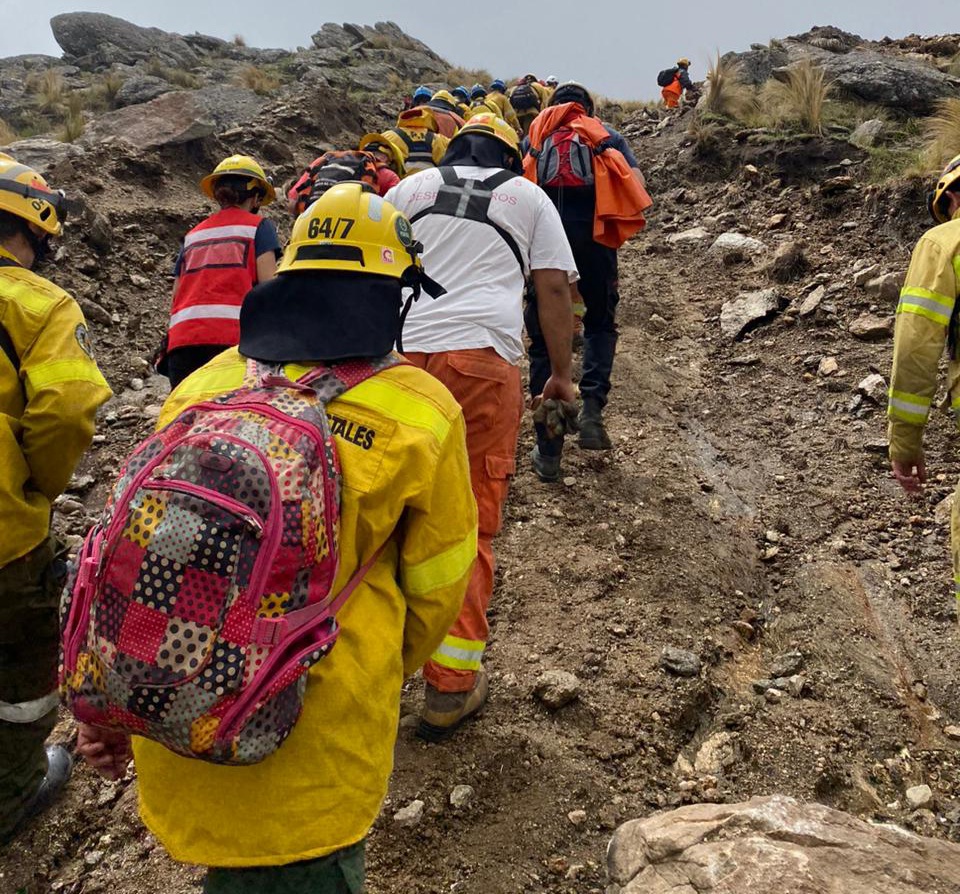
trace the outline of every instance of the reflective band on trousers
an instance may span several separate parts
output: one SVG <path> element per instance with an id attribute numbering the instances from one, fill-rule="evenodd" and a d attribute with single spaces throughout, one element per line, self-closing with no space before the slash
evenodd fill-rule
<path id="1" fill-rule="evenodd" d="M 59 703 L 59 693 L 55 691 L 43 697 L 30 701 L 18 703 L 9 703 L 0 701 L 0 721 L 22 724 L 32 723 L 40 720 L 57 707 Z"/>
<path id="2" fill-rule="evenodd" d="M 485 643 L 481 641 L 471 641 L 448 635 L 431 657 L 432 661 L 442 666 L 459 670 L 477 671 L 481 669 Z"/>
<path id="3" fill-rule="evenodd" d="M 240 306 L 235 306 L 215 304 L 216 305 L 193 305 L 175 313 L 170 317 L 169 328 L 188 320 L 203 319 L 225 319 L 238 320 L 240 316 Z"/>

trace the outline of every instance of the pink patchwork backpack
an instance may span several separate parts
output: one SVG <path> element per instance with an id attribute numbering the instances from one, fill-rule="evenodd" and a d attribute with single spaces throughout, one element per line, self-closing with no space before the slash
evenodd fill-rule
<path id="1" fill-rule="evenodd" d="M 380 554 L 372 556 L 337 595 L 330 592 L 338 570 L 340 474 L 336 448 L 325 411 L 326 403 L 383 369 L 404 362 L 393 354 L 383 358 L 315 368 L 295 383 L 257 361 L 248 361 L 242 388 L 188 408 L 162 430 L 141 443 L 128 460 L 98 522 L 88 534 L 65 593 L 62 609 L 60 688 L 66 704 L 79 720 L 150 738 L 181 755 L 223 764 L 250 764 L 263 760 L 283 743 L 301 713 L 308 669 L 331 650 L 339 633 L 335 615 Z"/>

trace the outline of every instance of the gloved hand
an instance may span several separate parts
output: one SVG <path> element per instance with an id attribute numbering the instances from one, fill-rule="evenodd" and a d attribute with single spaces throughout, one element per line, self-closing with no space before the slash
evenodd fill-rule
<path id="1" fill-rule="evenodd" d="M 549 438 L 558 438 L 567 433 L 574 433 L 579 431 L 579 405 L 573 401 L 560 401 L 552 398 L 544 400 L 541 395 L 533 399 L 531 403 L 534 422 L 545 425 Z"/>

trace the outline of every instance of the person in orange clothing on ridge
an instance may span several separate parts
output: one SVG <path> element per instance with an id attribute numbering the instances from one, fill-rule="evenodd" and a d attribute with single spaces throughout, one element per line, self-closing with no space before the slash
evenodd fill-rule
<path id="1" fill-rule="evenodd" d="M 688 72 L 691 62 L 685 57 L 679 59 L 674 67 L 662 71 L 658 76 L 658 85 L 662 87 L 662 97 L 667 108 L 678 108 L 681 98 L 684 91 L 691 93 L 695 92 L 695 87 L 690 78 Z"/>
<path id="2" fill-rule="evenodd" d="M 406 318 L 402 351 L 413 364 L 425 368 L 446 385 L 464 410 L 473 490 L 478 503 L 479 525 L 478 557 L 460 616 L 424 668 L 425 700 L 417 735 L 428 741 L 441 741 L 481 710 L 490 686 L 482 663 L 488 632 L 487 610 L 494 586 L 493 538 L 501 528 L 501 511 L 513 472 L 523 405 L 520 364 L 524 352 L 522 299 L 526 277 L 532 276 L 538 294 L 539 320 L 552 370 L 542 389 L 543 398 L 573 403 L 576 396 L 571 380 L 571 298 L 569 284 L 577 272 L 558 212 L 544 192 L 522 177 L 517 133 L 504 119 L 489 113 L 474 115 L 451 141 L 439 168 L 426 170 L 405 179 L 385 197 L 410 217 L 416 238 L 425 245 L 424 265 L 448 293 L 435 301 L 417 301 Z"/>
<path id="3" fill-rule="evenodd" d="M 186 234 L 175 266 L 171 313 L 166 340 L 159 353 L 156 365 L 159 372 L 168 376 L 173 387 L 209 360 L 238 341 L 240 308 L 244 297 L 253 286 L 273 278 L 280 253 L 279 237 L 273 222 L 260 216 L 260 208 L 274 202 L 276 192 L 259 163 L 249 156 L 235 155 L 222 160 L 214 170 L 200 182 L 201 191 L 220 205 L 220 210 L 205 219 Z"/>

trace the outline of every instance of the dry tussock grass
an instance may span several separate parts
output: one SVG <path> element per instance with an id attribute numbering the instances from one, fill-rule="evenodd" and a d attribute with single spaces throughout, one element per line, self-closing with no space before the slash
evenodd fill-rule
<path id="1" fill-rule="evenodd" d="M 734 59 L 722 59 L 718 53 L 707 72 L 706 81 L 707 85 L 703 108 L 707 111 L 718 115 L 742 121 L 750 120 L 758 110 L 757 92 L 749 85 L 743 82 L 739 65 Z"/>
<path id="2" fill-rule="evenodd" d="M 241 70 L 239 74 L 239 82 L 259 95 L 265 95 L 277 89 L 281 82 L 275 77 L 257 66 L 251 65 Z"/>
<path id="3" fill-rule="evenodd" d="M 42 75 L 32 76 L 28 82 L 28 88 L 37 95 L 39 108 L 42 112 L 49 113 L 57 112 L 62 105 L 66 89 L 64 79 L 60 73 L 52 69 L 48 69 Z"/>
<path id="4" fill-rule="evenodd" d="M 960 153 L 960 98 L 953 97 L 939 101 L 934 114 L 926 120 L 924 127 L 925 145 L 922 158 L 924 163 L 929 166 L 929 170 L 938 172 L 954 157 Z"/>
<path id="5" fill-rule="evenodd" d="M 822 69 L 809 60 L 804 60 L 787 70 L 785 81 L 769 80 L 761 90 L 761 105 L 772 120 L 781 123 L 796 123 L 809 133 L 822 133 L 825 108 L 832 89 Z"/>
<path id="6" fill-rule="evenodd" d="M 4 146 L 16 141 L 18 134 L 2 119 L 0 119 L 0 145 Z"/>
<path id="7" fill-rule="evenodd" d="M 487 86 L 493 79 L 489 71 L 482 69 L 470 69 L 462 67 L 453 67 L 448 69 L 445 75 L 446 82 L 451 86 L 458 86 L 462 85 L 470 89 L 474 83 L 478 83 Z"/>

